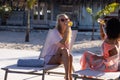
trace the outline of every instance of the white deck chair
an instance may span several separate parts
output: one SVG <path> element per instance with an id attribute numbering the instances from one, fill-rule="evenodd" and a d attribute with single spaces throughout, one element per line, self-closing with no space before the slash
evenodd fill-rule
<path id="1" fill-rule="evenodd" d="M 103 72 L 89 69 L 84 69 L 86 70 L 79 70 L 74 72 L 73 74 L 74 80 L 80 79 L 89 80 L 120 80 L 120 72 L 119 71 L 117 72 Z"/>
<path id="2" fill-rule="evenodd" d="M 28 74 L 38 75 L 42 75 L 42 80 L 44 80 L 44 78 L 46 71 L 53 69 L 59 66 L 60 65 L 46 65 L 45 63 L 44 67 L 18 67 L 17 64 L 12 64 L 14 65 L 10 65 L 2 68 L 0 69 L 5 70 L 5 73 L 4 80 L 7 80 L 7 77 L 8 73 L 15 73 Z M 39 59 L 43 58 L 42 59 L 48 54 L 44 54 L 44 52 L 47 50 L 45 50 L 48 44 L 47 45 L 47 41 L 48 41 L 50 37 L 49 34 L 50 34 L 52 30 L 50 29 L 48 32 L 48 34 L 46 38 L 46 40 L 44 46 L 42 50 L 42 52 L 39 57 Z M 72 47 L 72 46 L 75 40 L 77 32 L 77 30 L 73 30 L 72 36 L 71 49 Z"/>

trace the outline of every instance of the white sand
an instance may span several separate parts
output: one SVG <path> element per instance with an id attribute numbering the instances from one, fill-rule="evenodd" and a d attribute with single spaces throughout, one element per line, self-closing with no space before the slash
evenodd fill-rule
<path id="1" fill-rule="evenodd" d="M 16 61 L 20 58 L 38 58 L 40 52 L 43 46 L 47 33 L 47 31 L 32 31 L 30 34 L 30 42 L 25 42 L 25 32 L 21 32 L 7 31 L 0 31 L 0 65 L 1 63 L 0 68 L 7 65 L 16 63 Z M 100 53 L 100 46 L 102 41 L 100 40 L 99 39 L 99 33 L 95 33 L 95 40 L 91 41 L 91 33 L 81 32 L 80 31 L 77 35 L 77 37 L 75 43 L 74 42 L 72 53 L 74 57 L 74 64 L 75 70 L 78 70 L 80 68 L 79 61 L 81 55 L 84 51 L 89 50 L 97 54 Z M 10 78 L 7 80 L 40 80 L 41 78 L 40 76 L 36 76 L 19 74 L 10 74 L 8 77 Z M 59 75 L 47 75 L 45 79 L 48 80 L 55 80 L 62 79 L 62 80 L 64 79 L 63 76 Z M 4 78 L 4 71 L 0 70 L 0 80 L 3 80 Z"/>

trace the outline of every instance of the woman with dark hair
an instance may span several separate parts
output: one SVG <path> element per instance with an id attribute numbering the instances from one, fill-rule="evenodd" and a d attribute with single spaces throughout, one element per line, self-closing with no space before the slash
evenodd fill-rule
<path id="1" fill-rule="evenodd" d="M 103 24 L 100 24 L 100 28 L 101 38 L 104 40 L 101 47 L 102 47 L 102 50 L 101 55 L 96 55 L 96 54 L 89 51 L 87 51 L 85 52 L 80 60 L 81 68 L 83 70 L 87 68 L 91 69 L 96 70 L 107 72 L 116 71 L 118 70 L 119 57 L 120 53 L 120 24 L 119 20 L 115 18 L 110 18 L 112 19 L 108 20 L 105 26 L 105 30 L 104 31 Z"/>

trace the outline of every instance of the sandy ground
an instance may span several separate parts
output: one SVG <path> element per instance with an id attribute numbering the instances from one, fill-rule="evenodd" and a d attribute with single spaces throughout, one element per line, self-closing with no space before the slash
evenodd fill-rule
<path id="1" fill-rule="evenodd" d="M 39 55 L 45 41 L 46 35 L 47 35 L 47 31 L 34 31 L 30 32 L 30 40 L 29 42 L 25 42 L 25 32 L 6 31 L 0 31 L 0 65 L 1 63 L 0 68 L 1 68 L 8 65 L 17 63 L 17 60 L 21 58 L 38 58 Z M 100 46 L 102 41 L 100 40 L 99 33 L 95 33 L 95 37 L 94 35 L 95 40 L 91 41 L 91 33 L 87 32 L 78 32 L 75 42 L 73 46 L 72 52 L 74 60 L 73 62 L 75 70 L 79 70 L 80 68 L 79 61 L 80 57 L 83 53 L 84 51 L 88 50 L 93 52 L 97 54 L 100 53 Z M 41 80 L 41 76 L 32 75 L 20 74 L 9 74 L 8 76 L 8 80 Z M 45 79 L 46 80 L 64 80 L 64 75 L 50 74 L 51 75 L 46 74 Z M 6 73 L 2 70 L 0 70 L 0 80 L 4 80 L 4 73 Z M 60 69 L 56 69 L 52 71 L 65 71 L 61 68 Z"/>

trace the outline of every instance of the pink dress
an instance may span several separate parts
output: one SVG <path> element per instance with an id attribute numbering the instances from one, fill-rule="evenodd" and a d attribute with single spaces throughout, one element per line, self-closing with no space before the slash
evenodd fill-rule
<path id="1" fill-rule="evenodd" d="M 102 71 L 107 72 L 111 72 L 119 70 L 118 69 L 119 55 L 119 50 L 120 48 L 114 45 L 111 45 L 107 43 L 103 42 L 102 47 L 102 56 L 105 58 L 101 58 L 98 56 L 99 57 L 95 56 L 94 55 L 96 54 L 88 51 L 85 52 L 81 58 L 80 62 L 81 66 L 81 69 L 85 69 L 89 68 L 90 69 Z M 108 55 L 109 50 L 111 50 L 111 49 L 116 47 L 117 49 L 117 54 L 109 57 L 109 53 Z"/>

